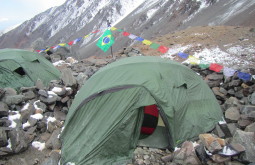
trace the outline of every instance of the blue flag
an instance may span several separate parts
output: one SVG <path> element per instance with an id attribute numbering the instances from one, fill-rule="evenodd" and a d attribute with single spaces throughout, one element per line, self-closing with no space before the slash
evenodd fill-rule
<path id="1" fill-rule="evenodd" d="M 238 77 L 243 80 L 246 81 L 250 81 L 251 79 L 251 75 L 249 73 L 239 72 L 238 73 Z"/>

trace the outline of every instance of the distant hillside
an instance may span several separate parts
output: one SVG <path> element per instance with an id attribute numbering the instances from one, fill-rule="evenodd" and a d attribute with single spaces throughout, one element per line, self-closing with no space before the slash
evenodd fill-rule
<path id="1" fill-rule="evenodd" d="M 174 0 L 176 1 L 168 0 L 97 0 L 93 1 L 87 0 L 69 0 L 61 6 L 50 9 L 25 22 L 15 29 L 5 34 L 0 37 L 0 48 L 30 48 L 31 44 L 40 38 L 44 41 L 42 49 L 48 46 L 53 46 L 61 43 L 65 43 L 86 35 L 95 30 L 101 29 L 102 30 L 107 27 L 107 20 L 111 21 L 111 25 L 147 39 L 151 39 L 178 30 L 182 30 L 189 27 L 198 26 L 230 25 L 239 26 L 255 26 L 255 18 L 255 0 L 246 1 L 234 0 Z M 101 51 L 95 46 L 95 42 L 102 33 L 98 33 L 83 40 L 77 45 L 72 48 L 73 54 L 79 58 L 83 58 L 94 55 L 102 55 Z M 121 36 L 116 36 L 116 45 L 112 48 L 114 52 L 136 43 L 124 38 Z M 105 54 L 104 55 L 109 55 L 109 51 Z"/>

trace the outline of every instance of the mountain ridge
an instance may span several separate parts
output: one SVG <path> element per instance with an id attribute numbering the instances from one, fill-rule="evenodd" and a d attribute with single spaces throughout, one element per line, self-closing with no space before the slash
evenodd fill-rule
<path id="1" fill-rule="evenodd" d="M 113 26 L 130 32 L 148 39 L 169 33 L 178 30 L 182 30 L 192 26 L 216 25 L 255 26 L 255 21 L 248 21 L 255 16 L 255 11 L 251 9 L 255 7 L 255 0 L 247 2 L 234 0 L 227 1 L 219 0 L 197 0 L 191 1 L 185 0 L 167 1 L 159 0 L 155 1 L 149 0 L 130 1 L 122 0 L 115 1 L 111 0 L 98 0 L 94 1 L 86 0 L 69 0 L 61 6 L 51 8 L 20 25 L 20 26 L 9 32 L 0 36 L 0 48 L 16 48 L 29 49 L 34 41 L 41 37 L 45 43 L 41 49 L 48 46 L 52 46 L 63 42 L 65 43 L 78 37 L 81 37 L 95 30 L 107 28 L 107 19 L 111 22 Z M 101 34 L 96 34 L 87 38 L 81 43 L 72 48 L 74 56 L 81 58 L 87 57 L 93 55 L 99 55 L 103 53 L 93 44 Z M 121 38 L 123 36 L 117 36 L 115 45 L 112 50 L 115 52 L 134 43 L 129 40 Z M 225 15 L 225 17 L 220 17 Z"/>

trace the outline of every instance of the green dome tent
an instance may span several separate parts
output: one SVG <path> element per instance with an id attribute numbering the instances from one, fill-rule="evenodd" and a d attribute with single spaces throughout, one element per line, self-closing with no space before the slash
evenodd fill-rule
<path id="1" fill-rule="evenodd" d="M 222 111 L 208 85 L 196 73 L 185 66 L 176 62 L 158 57 L 150 57 L 142 56 L 140 57 L 129 57 L 112 63 L 101 69 L 90 78 L 79 91 L 74 100 L 69 110 L 63 131 L 61 135 L 62 144 L 61 157 L 61 163 L 64 164 L 70 162 L 76 165 L 95 164 L 121 164 L 132 158 L 133 152 L 140 140 L 140 130 L 143 119 L 143 114 L 142 107 L 149 105 L 156 104 L 160 108 L 159 112 L 164 124 L 165 131 L 158 135 L 156 138 L 162 138 L 167 140 L 167 147 L 172 149 L 187 140 L 197 137 L 200 133 L 204 133 L 213 129 L 218 121 L 222 120 Z M 148 142 L 155 147 L 162 148 L 164 141 L 151 138 Z M 157 131 L 142 141 L 153 136 Z"/>
<path id="2" fill-rule="evenodd" d="M 21 87 L 27 87 L 34 86 L 37 80 L 40 79 L 43 83 L 44 85 L 48 85 L 48 84 L 51 80 L 55 80 L 59 79 L 60 75 L 60 74 L 59 70 L 54 67 L 49 61 L 42 56 L 37 53 L 34 53 L 29 51 L 18 49 L 0 49 L 0 88 L 11 87 L 17 89 Z"/>

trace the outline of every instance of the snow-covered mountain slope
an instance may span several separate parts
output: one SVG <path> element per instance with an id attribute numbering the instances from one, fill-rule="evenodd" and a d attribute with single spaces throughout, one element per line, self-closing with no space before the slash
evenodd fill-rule
<path id="1" fill-rule="evenodd" d="M 255 25 L 254 17 L 255 15 L 255 0 L 246 1 L 234 0 L 182 0 L 92 0 L 69 0 L 61 6 L 50 9 L 36 16 L 30 20 L 25 22 L 15 29 L 5 34 L 0 37 L 0 48 L 29 48 L 33 42 L 40 38 L 44 40 L 44 46 L 53 46 L 59 43 L 66 43 L 77 38 L 82 37 L 93 31 L 106 28 L 108 19 L 112 25 L 136 35 L 149 39 L 163 35 L 176 30 L 184 29 L 191 26 L 208 25 L 231 25 L 248 26 Z M 95 42 L 102 33 L 97 33 L 88 37 L 79 44 L 71 47 L 72 51 L 76 52 L 78 57 L 83 58 L 89 56 L 102 54 L 102 51 L 95 46 Z M 134 44 L 134 42 L 117 33 L 115 43 L 112 51 L 116 51 L 124 47 Z"/>

